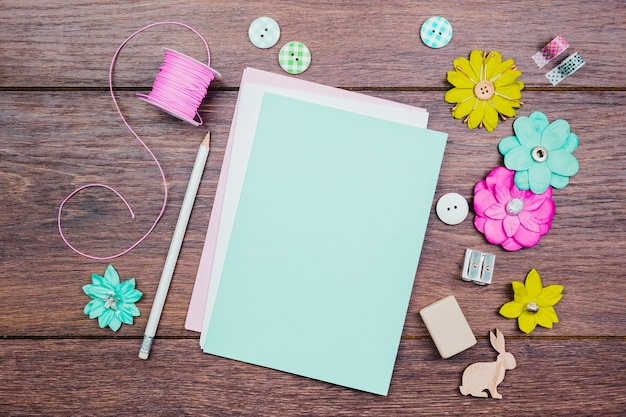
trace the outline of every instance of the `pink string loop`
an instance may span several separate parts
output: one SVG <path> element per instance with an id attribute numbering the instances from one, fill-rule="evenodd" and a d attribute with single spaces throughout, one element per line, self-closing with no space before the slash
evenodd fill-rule
<path id="1" fill-rule="evenodd" d="M 141 32 L 158 25 L 175 25 L 183 27 L 191 31 L 201 39 L 207 51 L 207 65 L 203 64 L 175 51 L 166 50 L 164 63 L 154 83 L 153 90 L 148 96 L 140 95 L 144 100 L 181 119 L 196 125 L 202 124 L 202 119 L 199 123 L 192 119 L 196 116 L 200 117 L 197 110 L 206 93 L 210 83 L 218 73 L 210 68 L 210 52 L 208 44 L 202 35 L 190 26 L 177 22 L 158 22 L 146 26 L 136 31 L 120 44 L 112 58 L 109 70 L 109 90 L 116 109 L 124 124 L 140 144 L 144 147 L 156 164 L 160 173 L 164 190 L 164 195 L 162 207 L 154 222 L 147 232 L 137 241 L 126 249 L 114 255 L 102 257 L 94 256 L 79 250 L 69 242 L 62 230 L 62 212 L 65 205 L 71 198 L 84 189 L 95 187 L 104 188 L 116 194 L 127 207 L 132 217 L 136 218 L 129 203 L 117 190 L 107 185 L 98 183 L 81 186 L 68 195 L 59 206 L 57 222 L 59 233 L 64 243 L 76 253 L 90 259 L 97 260 L 109 260 L 126 254 L 145 240 L 152 232 L 162 217 L 167 205 L 168 189 L 164 172 L 157 158 L 147 145 L 131 127 L 126 120 L 119 106 L 113 90 L 113 68 L 121 49 L 133 38 Z"/>

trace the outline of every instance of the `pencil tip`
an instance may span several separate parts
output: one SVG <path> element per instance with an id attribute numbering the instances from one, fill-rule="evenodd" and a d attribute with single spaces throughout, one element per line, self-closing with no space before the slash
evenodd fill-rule
<path id="1" fill-rule="evenodd" d="M 202 142 L 202 145 L 208 147 L 210 146 L 210 141 L 211 133 L 209 130 L 205 136 Z"/>

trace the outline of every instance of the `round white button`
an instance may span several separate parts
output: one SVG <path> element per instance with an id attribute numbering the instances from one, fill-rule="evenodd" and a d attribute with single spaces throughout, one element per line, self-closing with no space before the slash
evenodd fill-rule
<path id="1" fill-rule="evenodd" d="M 436 213 L 440 220 L 445 223 L 451 225 L 455 225 L 464 221 L 469 212 L 469 206 L 467 201 L 464 197 L 457 193 L 447 193 L 438 200 L 436 207 Z"/>
<path id="2" fill-rule="evenodd" d="M 280 37 L 280 28 L 276 21 L 269 17 L 259 17 L 250 24 L 248 33 L 250 41 L 258 48 L 266 49 L 275 45 L 278 41 Z"/>

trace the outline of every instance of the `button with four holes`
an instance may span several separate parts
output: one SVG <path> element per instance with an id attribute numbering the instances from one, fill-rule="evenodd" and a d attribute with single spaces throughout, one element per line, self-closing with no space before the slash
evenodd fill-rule
<path id="1" fill-rule="evenodd" d="M 291 74 L 300 74 L 308 68 L 311 62 L 311 54 L 308 48 L 300 42 L 289 42 L 281 48 L 278 57 L 280 66 L 287 72 Z"/>
<path id="2" fill-rule="evenodd" d="M 276 21 L 269 17 L 259 17 L 250 24 L 248 32 L 249 38 L 250 40 L 256 47 L 264 49 L 270 48 L 276 44 L 280 37 L 280 28 Z"/>
<path id="3" fill-rule="evenodd" d="M 447 193 L 438 200 L 436 207 L 436 213 L 440 220 L 446 224 L 453 225 L 459 224 L 465 220 L 469 212 L 469 206 L 467 201 L 464 197 L 457 193 Z"/>
<path id="4" fill-rule="evenodd" d="M 435 16 L 426 20 L 421 27 L 420 34 L 422 40 L 425 45 L 432 48 L 440 48 L 446 46 L 451 40 L 453 33 L 452 27 L 447 19 L 440 16 Z"/>

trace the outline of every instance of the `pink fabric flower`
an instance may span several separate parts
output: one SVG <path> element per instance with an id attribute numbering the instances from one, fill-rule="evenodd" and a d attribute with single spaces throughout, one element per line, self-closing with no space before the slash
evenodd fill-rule
<path id="1" fill-rule="evenodd" d="M 549 231 L 555 212 L 555 205 L 552 199 L 552 186 L 540 194 L 535 194 L 529 190 L 521 190 L 515 185 L 514 180 L 515 171 L 502 167 L 497 167 L 490 172 L 485 179 L 477 183 L 474 189 L 474 210 L 476 214 L 474 221 L 475 226 L 486 238 L 491 244 L 500 245 L 509 252 L 536 245 L 542 236 Z"/>

